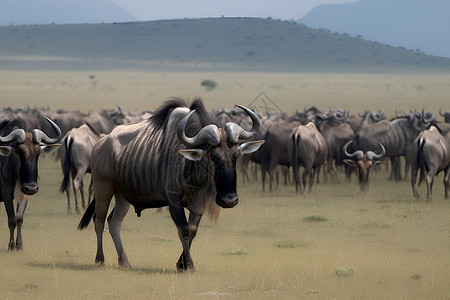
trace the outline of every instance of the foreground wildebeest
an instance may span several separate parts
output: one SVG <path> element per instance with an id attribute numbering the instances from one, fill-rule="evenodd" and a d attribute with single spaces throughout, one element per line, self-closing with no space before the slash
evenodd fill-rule
<path id="1" fill-rule="evenodd" d="M 77 191 L 80 191 L 82 203 L 82 207 L 85 208 L 85 203 L 83 179 L 86 173 L 90 173 L 90 161 L 92 149 L 95 144 L 101 137 L 94 132 L 85 123 L 79 127 L 71 129 L 61 140 L 62 147 L 59 149 L 59 153 L 63 175 L 63 180 L 60 189 L 61 192 L 66 192 L 67 204 L 67 213 L 71 213 L 70 196 L 69 182 L 72 175 L 72 185 L 74 196 L 74 205 L 76 213 L 80 213 L 78 202 Z M 92 192 L 91 187 L 89 187 L 89 193 L 88 200 L 90 201 Z"/>
<path id="2" fill-rule="evenodd" d="M 450 127 L 448 123 L 437 124 L 422 132 L 419 135 L 412 145 L 412 155 L 417 158 L 411 162 L 411 184 L 414 196 L 418 198 L 421 198 L 416 188 L 416 182 L 418 170 L 420 170 L 419 186 L 425 177 L 426 180 L 427 188 L 427 201 L 431 201 L 432 195 L 432 188 L 435 176 L 442 171 L 444 171 L 444 179 L 445 199 L 449 198 L 450 171 Z"/>
<path id="3" fill-rule="evenodd" d="M 306 125 L 300 125 L 293 130 L 288 141 L 288 146 L 289 156 L 291 159 L 297 193 L 302 193 L 302 186 L 305 189 L 307 177 L 309 177 L 309 192 L 311 191 L 314 179 L 315 172 L 320 166 L 326 162 L 327 156 L 327 146 L 324 137 L 318 130 L 316 126 L 313 122 L 310 122 Z M 299 166 L 301 165 L 305 168 L 302 177 L 302 183 L 300 183 Z"/>
<path id="4" fill-rule="evenodd" d="M 34 129 L 30 132 L 23 129 L 27 129 L 22 120 L 5 121 L 0 126 L 0 202 L 4 202 L 8 218 L 8 224 L 10 232 L 10 237 L 8 245 L 8 250 L 22 249 L 23 245 L 22 239 L 21 228 L 24 214 L 28 201 L 28 196 L 37 193 L 39 188 L 37 183 L 38 173 L 38 159 L 41 152 L 50 153 L 57 149 L 61 145 L 57 144 L 61 136 L 61 132 L 58 126 L 48 118 L 47 120 L 51 125 L 56 134 L 54 138 L 48 137 L 44 132 L 39 129 Z M 17 203 L 17 215 L 14 210 L 13 198 Z M 14 231 L 17 226 L 17 237 L 15 242 L 14 238 Z"/>
<path id="5" fill-rule="evenodd" d="M 355 152 L 351 153 L 348 152 L 348 146 L 354 141 L 350 141 L 345 144 L 343 149 L 346 156 L 350 158 L 343 161 L 346 163 L 353 166 L 357 168 L 359 184 L 361 192 L 366 193 L 368 192 L 369 187 L 372 174 L 373 168 L 385 154 L 386 152 L 384 147 L 382 143 L 378 142 L 378 143 L 381 148 L 381 153 L 376 155 L 373 151 L 368 151 L 365 153 L 361 150 L 356 150 Z"/>
<path id="6" fill-rule="evenodd" d="M 97 236 L 97 248 L 96 263 L 104 263 L 102 240 L 105 220 L 112 196 L 115 196 L 116 204 L 109 223 L 109 230 L 117 250 L 119 265 L 123 267 L 131 267 L 123 248 L 120 236 L 121 223 L 131 203 L 139 217 L 143 209 L 168 206 L 173 220 L 177 228 L 183 251 L 176 265 L 179 271 L 189 269 L 194 271 L 194 264 L 190 254 L 190 247 L 203 213 L 209 209 L 234 207 L 238 202 L 236 187 L 236 162 L 239 155 L 256 151 L 264 141 L 248 141 L 259 128 L 260 122 L 256 114 L 242 106 L 237 106 L 248 114 L 253 121 L 253 125 L 250 131 L 246 131 L 236 124 L 231 122 L 226 124 L 224 129 L 220 129 L 215 125 L 200 99 L 196 99 L 188 109 L 182 99 L 173 99 L 158 109 L 150 119 L 137 123 L 127 124 L 118 126 L 108 135 L 100 139 L 92 151 L 91 166 L 95 197 L 84 214 L 78 228 L 84 229 L 95 212 L 95 229 Z M 185 208 L 189 210 L 189 222 L 186 218 Z"/>

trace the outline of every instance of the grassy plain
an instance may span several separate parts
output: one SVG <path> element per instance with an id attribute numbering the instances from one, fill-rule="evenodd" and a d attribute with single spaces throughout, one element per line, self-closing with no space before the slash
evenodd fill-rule
<path id="1" fill-rule="evenodd" d="M 269 298 L 296 299 L 308 298 L 327 299 L 449 299 L 450 257 L 450 201 L 443 199 L 442 176 L 435 181 L 433 202 L 427 203 L 413 199 L 409 181 L 395 183 L 387 180 L 388 174 L 383 171 L 376 173 L 367 197 L 360 194 L 354 177 L 351 183 L 342 181 L 315 185 L 310 195 L 296 197 L 293 186 L 283 186 L 275 193 L 263 193 L 259 182 L 239 184 L 240 204 L 233 209 L 223 210 L 217 225 L 204 218 L 192 247 L 192 253 L 197 273 L 177 274 L 175 264 L 181 252 L 176 230 L 167 212 L 160 213 L 148 209 L 138 219 L 131 209 L 122 227 L 122 238 L 133 270 L 118 269 L 117 258 L 111 238 L 105 233 L 104 246 L 106 262 L 102 267 L 94 265 L 96 242 L 92 225 L 84 231 L 75 230 L 81 216 L 66 214 L 66 199 L 57 191 L 62 178 L 59 164 L 50 156 L 40 160 L 40 192 L 30 200 L 24 219 L 24 251 L 11 253 L 6 250 L 9 233 L 4 209 L 0 209 L 0 298 L 5 299 L 150 299 L 208 299 L 220 297 L 243 299 Z M 168 72 L 2 72 L 0 76 L 1 106 L 29 106 L 88 110 L 113 107 L 120 103 L 125 110 L 154 109 L 170 96 L 203 97 L 209 108 L 231 107 L 237 103 L 247 105 L 262 91 L 266 92 L 277 105 L 289 112 L 314 105 L 324 110 L 329 106 L 349 109 L 353 113 L 367 109 L 381 109 L 392 115 L 397 107 L 400 111 L 425 107 L 436 114 L 440 107 L 449 111 L 450 75 L 419 74 L 255 73 L 212 72 L 208 73 Z M 214 91 L 207 92 L 199 85 L 202 79 L 214 79 L 219 85 Z"/>
<path id="2" fill-rule="evenodd" d="M 450 92 L 450 73 L 435 74 L 431 73 L 414 73 L 410 74 L 396 73 L 262 73 L 242 72 L 137 72 L 133 71 L 101 72 L 41 72 L 0 71 L 0 106 L 12 106 L 49 107 L 54 110 L 62 108 L 67 109 L 79 109 L 85 112 L 93 109 L 108 108 L 121 104 L 125 110 L 143 110 L 156 108 L 169 97 L 176 96 L 187 98 L 202 97 L 209 108 L 230 108 L 236 104 L 246 105 L 252 102 L 261 92 L 265 92 L 278 106 L 290 113 L 296 109 L 300 110 L 314 105 L 321 109 L 326 109 L 330 106 L 334 108 L 347 108 L 354 114 L 365 109 L 383 109 L 388 116 L 395 114 L 395 107 L 401 111 L 424 108 L 437 114 L 439 108 L 450 110 L 449 98 Z M 218 87 L 209 92 L 200 85 L 203 79 L 216 80 Z M 261 96 L 255 104 L 256 108 L 265 111 Z M 266 99 L 268 108 L 276 108 Z"/>

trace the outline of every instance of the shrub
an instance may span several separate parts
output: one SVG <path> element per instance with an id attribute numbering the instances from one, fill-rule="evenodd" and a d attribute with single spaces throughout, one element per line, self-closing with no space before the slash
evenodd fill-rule
<path id="1" fill-rule="evenodd" d="M 201 86 L 204 86 L 208 92 L 209 91 L 210 91 L 217 87 L 217 83 L 215 81 L 208 79 L 201 81 Z"/>

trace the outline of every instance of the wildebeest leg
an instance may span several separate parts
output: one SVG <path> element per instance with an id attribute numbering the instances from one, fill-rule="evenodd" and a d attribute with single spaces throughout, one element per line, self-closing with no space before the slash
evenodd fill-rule
<path id="1" fill-rule="evenodd" d="M 190 227 L 186 219 L 184 208 L 178 205 L 177 202 L 173 202 L 169 201 L 169 210 L 173 220 L 176 225 L 178 233 L 182 246 L 183 250 L 182 255 L 182 260 L 183 264 L 181 266 L 177 264 L 177 268 L 180 272 L 186 269 L 191 269 L 189 270 L 195 271 L 194 264 L 190 254 L 190 247 L 189 249 L 190 241 Z"/>
<path id="2" fill-rule="evenodd" d="M 278 188 L 279 184 L 280 171 L 278 167 L 275 170 L 275 181 L 276 183 L 274 185 L 276 190 Z"/>
<path id="3" fill-rule="evenodd" d="M 337 172 L 337 169 L 336 164 L 334 160 L 332 160 L 330 166 L 330 173 L 336 182 L 338 183 L 340 182 L 339 179 Z"/>
<path id="4" fill-rule="evenodd" d="M 350 182 L 351 180 L 351 175 L 354 170 L 354 168 L 346 164 L 345 163 L 344 167 L 346 179 L 347 182 Z"/>
<path id="5" fill-rule="evenodd" d="M 84 190 L 84 185 L 82 181 L 81 182 L 79 187 L 80 195 L 81 193 L 82 204 L 82 208 L 85 209 L 86 207 L 85 199 Z"/>
<path id="6" fill-rule="evenodd" d="M 72 187 L 74 195 L 74 201 L 75 213 L 80 214 L 80 212 L 78 204 L 78 200 L 77 193 L 78 189 L 75 185 L 75 181 L 73 179 L 72 183 Z"/>
<path id="7" fill-rule="evenodd" d="M 265 164 L 263 164 L 265 163 L 261 164 L 261 169 L 262 185 L 262 190 L 264 193 L 265 189 L 265 185 L 266 175 Z"/>
<path id="8" fill-rule="evenodd" d="M 250 178 L 248 174 L 248 168 L 250 160 L 248 155 L 243 155 L 240 159 L 240 163 L 242 175 L 243 183 L 248 182 L 250 182 Z"/>
<path id="9" fill-rule="evenodd" d="M 294 179 L 296 188 L 297 195 L 298 194 L 302 193 L 302 190 L 300 176 L 300 167 L 298 166 L 293 166 Z"/>
<path id="10" fill-rule="evenodd" d="M 88 204 L 90 204 L 94 190 L 93 187 L 92 177 L 90 183 L 89 187 L 88 200 Z"/>
<path id="11" fill-rule="evenodd" d="M 258 164 L 253 162 L 251 162 L 251 164 L 253 171 L 253 175 L 255 180 L 258 180 Z"/>
<path id="12" fill-rule="evenodd" d="M 124 251 L 120 235 L 120 231 L 123 220 L 127 213 L 130 206 L 129 202 L 125 200 L 123 196 L 117 193 L 115 196 L 116 201 L 114 211 L 111 220 L 109 220 L 109 231 L 111 235 L 115 245 L 118 256 L 118 262 L 120 267 L 125 268 L 132 268 L 128 260 L 127 256 Z"/>
<path id="13" fill-rule="evenodd" d="M 16 249 L 19 250 L 23 249 L 22 233 L 21 232 L 23 222 L 23 218 L 25 210 L 27 206 L 28 200 L 24 199 L 17 204 L 17 211 L 16 218 L 17 230 Z"/>
<path id="14" fill-rule="evenodd" d="M 411 158 L 410 160 L 409 155 L 406 155 L 405 160 L 405 167 L 404 165 L 405 176 L 404 180 L 407 180 L 408 175 L 410 166 L 411 166 Z M 400 173 L 400 177 L 401 179 L 401 175 Z"/>
<path id="15" fill-rule="evenodd" d="M 12 201 L 13 197 L 13 196 L 8 193 L 4 191 L 2 195 L 8 219 L 8 225 L 10 232 L 10 236 L 8 244 L 8 250 L 15 250 L 16 248 L 15 242 L 14 239 L 14 234 L 16 226 L 16 218 L 14 209 Z"/>
<path id="16" fill-rule="evenodd" d="M 418 191 L 417 192 L 416 183 L 418 171 L 418 165 L 417 167 L 414 163 L 411 169 L 411 185 L 414 197 L 417 199 L 420 199 L 420 195 Z"/>
<path id="17" fill-rule="evenodd" d="M 199 223 L 203 215 L 199 215 L 192 212 L 191 211 L 189 215 L 189 219 L 188 223 L 190 232 L 189 241 L 189 249 L 190 249 L 192 242 L 196 235 Z M 176 265 L 178 270 L 183 271 L 181 270 L 185 270 L 189 268 L 184 259 L 185 255 L 184 251 L 183 251 Z M 192 268 L 192 272 L 196 269 Z"/>
<path id="18" fill-rule="evenodd" d="M 306 183 L 309 176 L 309 173 L 307 167 L 304 167 L 304 170 L 302 174 L 302 182 L 303 188 L 306 194 Z"/>
<path id="19" fill-rule="evenodd" d="M 432 189 L 434 181 L 434 172 L 429 171 L 426 176 L 427 190 L 427 201 L 431 201 L 432 197 Z"/>
<path id="20" fill-rule="evenodd" d="M 398 157 L 390 157 L 391 167 L 391 171 L 390 173 L 389 180 L 396 180 L 396 175 L 397 161 Z"/>
<path id="21" fill-rule="evenodd" d="M 84 191 L 83 178 L 86 173 L 86 168 L 79 168 L 73 181 L 74 186 L 74 190 L 76 189 L 80 191 L 82 202 L 82 207 L 83 209 L 86 208 L 85 202 Z M 79 213 L 78 206 L 76 206 L 77 213 Z"/>
<path id="22" fill-rule="evenodd" d="M 318 185 L 320 183 L 320 179 L 319 179 L 321 167 L 322 166 L 317 167 L 317 173 L 315 171 L 315 174 L 317 174 L 316 182 Z"/>
<path id="23" fill-rule="evenodd" d="M 100 264 L 104 264 L 104 259 L 103 246 L 102 242 L 105 222 L 106 217 L 111 200 L 113 193 L 113 188 L 108 183 L 100 182 L 96 182 L 95 191 L 96 196 L 95 211 L 96 216 L 95 221 L 95 230 L 97 237 L 97 252 L 95 262 Z"/>
<path id="24" fill-rule="evenodd" d="M 314 182 L 315 172 L 316 172 L 316 168 L 312 168 L 314 169 L 310 170 L 309 175 L 309 194 L 312 190 L 312 187 Z"/>
<path id="25" fill-rule="evenodd" d="M 70 196 L 70 187 L 68 184 L 68 186 L 65 192 L 66 192 L 67 204 L 67 214 L 71 214 Z"/>
<path id="26" fill-rule="evenodd" d="M 282 166 L 282 170 L 284 177 L 284 185 L 289 185 L 291 183 L 290 168 L 289 166 Z"/>
<path id="27" fill-rule="evenodd" d="M 332 162 L 332 159 L 327 159 L 327 163 L 326 167 L 324 167 L 323 175 L 324 179 L 324 183 L 327 183 L 328 181 L 328 175 L 329 175 Z"/>
<path id="28" fill-rule="evenodd" d="M 450 178 L 450 171 L 449 173 L 450 167 L 447 167 L 444 172 L 445 172 L 444 179 L 445 198 L 446 199 L 450 198 L 449 197 Z"/>

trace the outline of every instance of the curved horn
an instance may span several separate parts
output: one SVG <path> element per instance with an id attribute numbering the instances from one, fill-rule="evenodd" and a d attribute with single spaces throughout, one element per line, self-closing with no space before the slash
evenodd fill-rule
<path id="1" fill-rule="evenodd" d="M 434 114 L 430 112 L 426 113 L 423 116 L 423 121 L 426 125 L 427 124 L 434 120 L 435 118 Z"/>
<path id="2" fill-rule="evenodd" d="M 385 156 L 385 149 L 382 143 L 378 142 L 378 143 L 383 151 L 379 154 L 375 154 L 374 152 L 370 151 L 367 152 L 367 159 L 372 160 L 379 159 Z"/>
<path id="3" fill-rule="evenodd" d="M 196 110 L 193 110 L 187 114 L 180 122 L 177 127 L 177 136 L 180 141 L 185 145 L 189 147 L 197 147 L 204 144 L 209 144 L 213 146 L 217 146 L 220 142 L 220 139 L 218 127 L 215 125 L 211 124 L 204 127 L 197 133 L 197 135 L 191 138 L 186 136 L 185 131 L 186 126 L 188 121 L 190 117 Z"/>
<path id="4" fill-rule="evenodd" d="M 446 115 L 442 113 L 442 108 L 440 108 L 439 111 L 440 116 L 444 116 Z"/>
<path id="5" fill-rule="evenodd" d="M 17 140 L 16 141 L 19 143 L 24 143 L 25 139 L 25 131 L 22 129 L 16 129 L 12 131 L 6 136 L 0 136 L 0 141 L 6 143 Z"/>
<path id="6" fill-rule="evenodd" d="M 48 144 L 52 144 L 56 143 L 60 140 L 61 136 L 61 131 L 59 127 L 53 121 L 46 117 L 44 118 L 48 121 L 55 132 L 56 133 L 56 137 L 55 138 L 51 138 L 47 136 L 44 132 L 39 129 L 33 129 L 32 132 L 33 139 L 36 144 L 42 144 L 40 143 Z"/>
<path id="7" fill-rule="evenodd" d="M 253 137 L 260 127 L 260 121 L 258 116 L 254 112 L 249 109 L 245 107 L 240 105 L 235 105 L 244 111 L 251 119 L 253 124 L 251 130 L 247 131 L 237 124 L 232 122 L 225 123 L 225 130 L 227 133 L 228 138 L 231 143 L 237 144 L 238 140 L 241 139 L 247 140 Z"/>
<path id="8" fill-rule="evenodd" d="M 353 153 L 348 153 L 347 149 L 349 145 L 354 141 L 351 140 L 345 144 L 343 148 L 345 155 L 350 158 L 356 158 L 356 160 L 360 160 L 363 158 L 363 154 L 364 155 L 362 150 L 358 150 Z"/>

